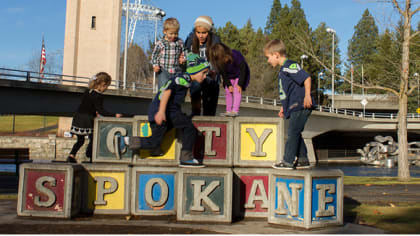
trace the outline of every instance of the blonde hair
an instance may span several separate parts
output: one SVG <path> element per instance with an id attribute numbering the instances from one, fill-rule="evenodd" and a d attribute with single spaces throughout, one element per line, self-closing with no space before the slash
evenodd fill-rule
<path id="1" fill-rule="evenodd" d="M 283 41 L 279 39 L 274 39 L 267 43 L 266 44 L 264 47 L 263 52 L 266 53 L 272 54 L 277 52 L 278 53 L 283 56 L 287 56 L 287 52 L 286 47 Z"/>
<path id="2" fill-rule="evenodd" d="M 169 18 L 165 20 L 163 24 L 164 30 L 173 29 L 177 31 L 179 31 L 180 25 L 177 19 L 175 18 Z"/>
<path id="3" fill-rule="evenodd" d="M 108 73 L 104 72 L 100 72 L 98 73 L 92 77 L 92 79 L 89 83 L 89 89 L 97 89 L 100 85 L 104 84 L 109 86 L 111 83 L 112 78 L 111 77 Z"/>

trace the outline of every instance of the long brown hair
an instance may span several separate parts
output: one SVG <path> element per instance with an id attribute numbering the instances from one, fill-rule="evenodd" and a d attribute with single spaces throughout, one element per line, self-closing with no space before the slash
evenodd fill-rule
<path id="1" fill-rule="evenodd" d="M 100 72 L 95 75 L 94 75 L 92 79 L 89 83 L 89 89 L 95 89 L 99 87 L 99 86 L 103 84 L 107 85 L 110 85 L 111 83 L 112 78 L 111 77 L 108 73 L 104 72 Z"/>
<path id="2" fill-rule="evenodd" d="M 200 55 L 199 48 L 200 50 L 200 43 L 198 38 L 196 34 L 196 28 L 194 28 L 193 34 L 192 51 L 194 53 Z M 206 41 L 206 56 L 208 59 L 209 55 L 209 48 L 212 46 L 213 42 L 213 33 L 211 29 L 209 32 L 208 30 L 208 35 Z"/>
<path id="3" fill-rule="evenodd" d="M 220 72 L 224 70 L 226 65 L 232 63 L 233 61 L 232 51 L 229 47 L 222 43 L 217 43 L 213 45 L 212 44 L 209 54 L 209 60 L 212 65 L 216 67 L 216 69 Z"/>

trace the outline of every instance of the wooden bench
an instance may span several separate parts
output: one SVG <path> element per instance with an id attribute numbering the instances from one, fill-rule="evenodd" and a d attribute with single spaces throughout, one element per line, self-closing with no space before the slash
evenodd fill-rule
<path id="1" fill-rule="evenodd" d="M 31 160 L 29 160 L 29 149 L 27 148 L 0 148 L 0 164 L 15 164 L 16 166 L 16 175 L 20 174 L 19 173 L 19 164 L 27 162 L 31 162 Z"/>

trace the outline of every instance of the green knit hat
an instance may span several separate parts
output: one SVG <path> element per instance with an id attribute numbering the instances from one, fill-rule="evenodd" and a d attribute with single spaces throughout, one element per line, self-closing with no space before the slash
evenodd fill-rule
<path id="1" fill-rule="evenodd" d="M 210 68 L 210 64 L 203 58 L 202 58 L 198 55 L 193 53 L 189 53 L 187 56 L 187 73 L 191 75 L 194 74 L 195 74 L 205 69 Z"/>

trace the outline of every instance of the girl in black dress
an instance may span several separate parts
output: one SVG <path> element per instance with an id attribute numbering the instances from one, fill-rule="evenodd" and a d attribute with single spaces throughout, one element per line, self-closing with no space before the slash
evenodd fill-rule
<path id="1" fill-rule="evenodd" d="M 93 133 L 94 119 L 97 115 L 106 116 L 112 116 L 121 117 L 121 114 L 112 113 L 104 110 L 103 105 L 103 98 L 102 93 L 107 89 L 111 82 L 111 76 L 105 72 L 100 72 L 95 75 L 89 83 L 89 89 L 85 91 L 82 97 L 81 102 L 78 109 L 73 118 L 71 129 L 70 133 L 77 135 L 77 141 L 74 145 L 66 161 L 73 163 L 77 163 L 76 158 L 75 158 L 78 151 L 84 143 L 86 134 L 89 138 L 89 143 L 86 150 L 86 157 L 92 159 L 92 149 Z"/>

